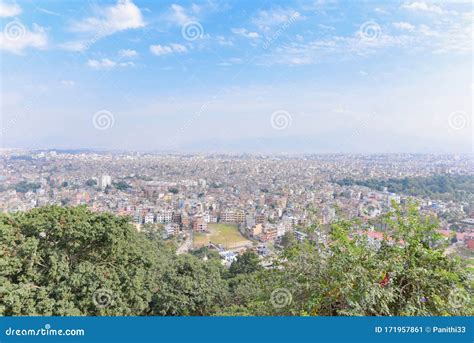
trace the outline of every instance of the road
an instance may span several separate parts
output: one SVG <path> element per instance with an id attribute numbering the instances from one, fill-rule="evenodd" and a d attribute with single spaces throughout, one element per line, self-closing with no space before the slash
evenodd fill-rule
<path id="1" fill-rule="evenodd" d="M 179 254 L 187 253 L 191 247 L 192 245 L 193 238 L 192 237 L 192 232 L 190 229 L 189 232 L 187 234 L 186 238 L 182 244 L 180 245 L 176 251 L 176 252 L 179 256 Z"/>

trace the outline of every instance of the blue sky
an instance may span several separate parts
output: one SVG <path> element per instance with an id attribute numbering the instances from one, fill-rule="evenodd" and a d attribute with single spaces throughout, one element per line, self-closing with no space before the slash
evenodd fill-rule
<path id="1" fill-rule="evenodd" d="M 2 118 L 1 143 L 3 147 L 71 148 L 283 152 L 472 152 L 472 98 L 474 89 L 472 78 L 473 10 L 471 2 L 393 1 L 112 1 L 2 1 L 0 7 L 2 31 L 0 35 Z"/>

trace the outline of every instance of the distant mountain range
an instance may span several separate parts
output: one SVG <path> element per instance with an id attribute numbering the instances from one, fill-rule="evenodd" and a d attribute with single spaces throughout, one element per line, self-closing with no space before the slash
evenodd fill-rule
<path id="1" fill-rule="evenodd" d="M 112 151 L 139 151 L 162 152 L 207 153 L 236 153 L 273 154 L 286 153 L 290 154 L 347 153 L 435 153 L 473 153 L 473 146 L 471 141 L 465 139 L 447 143 L 445 139 L 432 139 L 382 132 L 371 132 L 337 131 L 314 135 L 285 135 L 268 137 L 255 137 L 232 139 L 211 138 L 192 141 L 164 148 L 160 147 L 160 141 L 146 142 L 146 137 L 141 137 L 134 141 L 128 141 L 129 144 L 112 140 L 106 145 L 102 142 L 96 142 L 91 140 L 86 144 L 80 141 L 57 137 L 52 137 L 42 140 L 37 140 L 33 143 L 28 141 L 4 142 L 3 148 L 47 149 L 68 150 L 77 153 L 91 151 L 97 152 Z"/>

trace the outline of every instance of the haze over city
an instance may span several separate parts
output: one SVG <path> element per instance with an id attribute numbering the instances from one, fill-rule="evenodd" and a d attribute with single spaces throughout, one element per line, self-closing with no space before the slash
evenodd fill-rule
<path id="1" fill-rule="evenodd" d="M 73 148 L 195 152 L 310 153 L 378 153 L 383 152 L 472 153 L 472 74 L 465 72 L 472 69 L 472 4 L 468 2 L 421 2 L 417 1 L 367 2 L 309 1 L 251 2 L 203 1 L 161 2 L 120 0 L 95 2 L 1 2 L 0 9 L 4 30 L 0 35 L 1 59 L 1 148 Z"/>

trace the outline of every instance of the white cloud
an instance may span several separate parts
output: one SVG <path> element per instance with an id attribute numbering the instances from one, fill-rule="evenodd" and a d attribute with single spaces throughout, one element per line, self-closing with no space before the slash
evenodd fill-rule
<path id="1" fill-rule="evenodd" d="M 99 60 L 91 59 L 87 61 L 87 65 L 92 68 L 97 69 L 111 69 L 117 67 L 123 67 L 134 66 L 134 62 L 124 62 L 118 63 L 114 61 L 107 58 L 103 58 Z"/>
<path id="2" fill-rule="evenodd" d="M 423 11 L 441 14 L 443 13 L 443 10 L 438 6 L 434 4 L 428 4 L 424 2 L 418 2 L 417 1 L 410 3 L 406 3 L 401 6 L 402 8 L 415 11 Z"/>
<path id="3" fill-rule="evenodd" d="M 24 49 L 30 48 L 45 49 L 48 43 L 48 38 L 45 29 L 36 24 L 33 24 L 32 32 L 17 19 L 6 24 L 3 31 L 0 32 L 0 49 L 8 51 L 17 54 L 21 54 Z"/>
<path id="4" fill-rule="evenodd" d="M 66 50 L 76 52 L 81 52 L 85 50 L 90 46 L 93 41 L 82 40 L 78 40 L 76 41 L 71 41 L 60 44 L 59 47 Z"/>
<path id="5" fill-rule="evenodd" d="M 168 45 L 151 45 L 150 47 L 150 51 L 154 54 L 158 56 L 175 53 L 184 53 L 188 51 L 187 49 L 184 45 L 178 44 L 172 44 Z"/>
<path id="6" fill-rule="evenodd" d="M 172 4 L 170 8 L 171 12 L 169 16 L 169 20 L 179 25 L 183 25 L 191 21 L 195 20 L 195 19 L 187 14 L 185 9 L 181 6 L 176 4 Z"/>
<path id="7" fill-rule="evenodd" d="M 323 24 L 318 24 L 318 27 L 322 29 L 323 30 L 330 31 L 334 31 L 335 29 L 335 27 Z"/>
<path id="8" fill-rule="evenodd" d="M 230 58 L 226 60 L 217 64 L 220 66 L 229 66 L 237 64 L 240 64 L 244 61 L 240 58 Z"/>
<path id="9" fill-rule="evenodd" d="M 396 28 L 402 30 L 406 30 L 411 31 L 415 29 L 415 26 L 407 22 L 394 22 L 393 25 Z"/>
<path id="10" fill-rule="evenodd" d="M 332 59 L 345 59 L 354 56 L 368 56 L 377 54 L 388 49 L 397 49 L 401 53 L 406 52 L 412 54 L 413 52 L 439 54 L 443 53 L 458 54 L 472 54 L 472 35 L 473 29 L 472 12 L 465 13 L 454 11 L 447 7 L 442 9 L 444 18 L 424 18 L 425 24 L 417 23 L 410 20 L 402 20 L 391 22 L 392 28 L 385 26 L 383 30 L 379 30 L 372 40 L 362 40 L 358 32 L 347 35 L 335 35 L 314 37 L 306 33 L 304 41 L 295 39 L 282 45 L 274 46 L 255 60 L 258 65 L 284 64 L 289 65 L 315 64 Z M 430 2 L 428 8 L 423 5 L 412 5 L 413 1 L 405 6 L 412 8 L 427 8 L 432 11 L 439 13 L 439 9 L 433 8 Z M 272 31 L 278 30 L 273 26 Z"/>
<path id="11" fill-rule="evenodd" d="M 110 59 L 104 58 L 101 60 L 88 60 L 87 65 L 92 68 L 101 69 L 112 68 L 116 66 L 116 63 Z"/>
<path id="12" fill-rule="evenodd" d="M 174 3 L 170 5 L 168 10 L 160 17 L 165 21 L 175 26 L 180 26 L 182 27 L 187 24 L 194 22 L 200 22 L 203 16 L 208 15 L 211 13 L 218 11 L 227 6 L 217 1 L 211 0 L 206 1 L 197 1 L 198 4 L 194 3 L 185 6 L 178 4 Z"/>
<path id="13" fill-rule="evenodd" d="M 246 38 L 255 39 L 260 37 L 260 35 L 256 32 L 251 32 L 244 28 L 232 28 L 231 31 L 235 34 L 241 35 L 242 36 Z"/>
<path id="14" fill-rule="evenodd" d="M 431 29 L 428 25 L 423 24 L 419 26 L 419 30 L 418 31 L 422 34 L 426 36 L 435 36 L 439 37 L 440 36 L 439 33 L 436 32 Z"/>
<path id="15" fill-rule="evenodd" d="M 121 49 L 123 50 L 119 50 L 119 55 L 123 57 L 125 57 L 132 58 L 137 56 L 138 55 L 137 51 L 130 49 Z"/>
<path id="16" fill-rule="evenodd" d="M 132 29 L 136 29 L 146 26 L 142 14 L 139 8 L 130 0 L 119 0 L 116 5 L 105 7 L 101 7 L 96 10 L 96 15 L 79 21 L 73 22 L 70 28 L 73 31 L 84 35 L 79 39 L 63 43 L 59 45 L 63 49 L 71 51 L 80 52 L 87 50 L 89 47 L 102 38 L 124 30 Z"/>
<path id="17" fill-rule="evenodd" d="M 130 62 L 124 62 L 118 63 L 118 66 L 123 67 L 134 67 L 135 65 L 135 63 L 128 61 Z"/>
<path id="18" fill-rule="evenodd" d="M 61 84 L 64 86 L 68 87 L 72 87 L 75 86 L 75 82 L 71 80 L 61 80 Z"/>
<path id="19" fill-rule="evenodd" d="M 283 24 L 289 22 L 291 22 L 301 17 L 300 13 L 292 9 L 275 8 L 271 10 L 266 11 L 266 10 L 259 11 L 258 15 L 252 20 L 254 24 L 258 26 L 262 30 L 268 30 L 274 26 Z"/>
<path id="20" fill-rule="evenodd" d="M 232 40 L 226 38 L 226 37 L 219 35 L 215 37 L 215 39 L 219 45 L 226 46 L 233 46 L 234 44 Z"/>
<path id="21" fill-rule="evenodd" d="M 130 0 L 119 0 L 116 5 L 100 8 L 96 16 L 87 18 L 73 23 L 71 27 L 71 31 L 93 34 L 96 38 L 104 37 L 123 30 L 140 28 L 145 26 L 142 14 L 139 8 Z"/>
<path id="22" fill-rule="evenodd" d="M 10 17 L 19 15 L 22 11 L 21 7 L 19 6 L 15 3 L 7 3 L 3 1 L 0 1 L 0 17 Z"/>
<path id="23" fill-rule="evenodd" d="M 48 10 L 48 9 L 37 7 L 37 10 L 44 13 L 55 16 L 60 16 L 60 14 L 56 12 Z"/>
<path id="24" fill-rule="evenodd" d="M 462 20 L 456 16 L 449 20 L 432 22 L 430 26 L 423 24 L 416 26 L 405 22 L 393 23 L 394 26 L 404 29 L 403 34 L 391 35 L 381 32 L 377 39 L 370 41 L 361 40 L 357 34 L 350 36 L 335 36 L 324 39 L 318 39 L 306 42 L 293 41 L 284 46 L 280 46 L 266 54 L 256 63 L 263 65 L 280 64 L 291 65 L 314 64 L 330 59 L 339 58 L 346 58 L 350 56 L 369 56 L 389 48 L 395 48 L 401 51 L 423 51 L 427 53 L 439 54 L 443 53 L 472 54 L 472 23 L 470 19 Z"/>
<path id="25" fill-rule="evenodd" d="M 379 13 L 380 14 L 386 15 L 390 13 L 385 10 L 381 8 L 377 7 L 376 9 L 375 7 L 375 12 Z"/>

